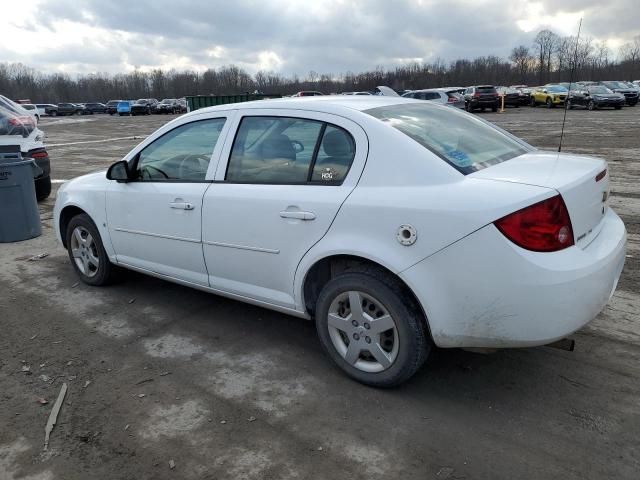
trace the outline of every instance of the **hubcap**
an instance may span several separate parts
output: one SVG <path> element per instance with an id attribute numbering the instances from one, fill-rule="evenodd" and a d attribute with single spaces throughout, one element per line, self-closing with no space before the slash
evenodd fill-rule
<path id="1" fill-rule="evenodd" d="M 77 267 L 82 274 L 88 277 L 92 277 L 97 274 L 99 266 L 99 257 L 96 244 L 92 236 L 86 228 L 79 226 L 73 230 L 70 245 L 73 258 Z"/>
<path id="2" fill-rule="evenodd" d="M 355 290 L 343 293 L 336 297 L 329 308 L 328 319 L 328 328 L 331 340 L 336 350 L 349 364 L 362 371 L 373 373 L 380 372 L 389 368 L 397 358 L 399 347 L 398 335 L 395 322 L 382 303 L 370 295 Z"/>

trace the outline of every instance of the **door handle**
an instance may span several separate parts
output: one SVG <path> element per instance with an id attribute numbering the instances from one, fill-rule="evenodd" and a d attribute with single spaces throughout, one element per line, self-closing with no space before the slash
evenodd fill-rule
<path id="1" fill-rule="evenodd" d="M 283 218 L 299 219 L 300 220 L 309 221 L 313 220 L 317 217 L 313 212 L 301 211 L 290 211 L 286 210 L 280 212 L 280 217 Z"/>
<path id="2" fill-rule="evenodd" d="M 195 206 L 191 203 L 182 201 L 175 201 L 169 203 L 170 208 L 175 209 L 189 210 L 193 210 Z"/>

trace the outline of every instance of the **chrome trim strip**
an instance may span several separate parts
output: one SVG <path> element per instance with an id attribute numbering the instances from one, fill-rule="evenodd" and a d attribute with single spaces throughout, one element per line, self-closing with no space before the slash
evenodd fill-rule
<path id="1" fill-rule="evenodd" d="M 203 243 L 207 245 L 217 246 L 224 247 L 240 249 L 245 250 L 255 251 L 263 253 L 278 254 L 280 253 L 280 250 L 249 246 L 233 244 L 218 242 L 204 241 Z"/>
<path id="2" fill-rule="evenodd" d="M 149 236 L 167 239 L 187 242 L 194 243 L 201 243 L 200 239 L 194 239 L 174 236 L 154 233 L 133 230 L 121 228 L 116 228 L 113 230 L 120 232 Z"/>

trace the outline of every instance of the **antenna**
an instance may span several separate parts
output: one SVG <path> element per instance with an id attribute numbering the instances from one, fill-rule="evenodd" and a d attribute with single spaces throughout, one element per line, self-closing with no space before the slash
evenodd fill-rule
<path id="1" fill-rule="evenodd" d="M 565 103 L 564 113 L 562 125 L 561 134 L 558 150 L 559 154 L 561 152 L 564 134 L 567 112 L 567 103 L 570 99 L 570 95 L 572 87 L 575 69 L 576 69 L 579 43 L 580 34 L 581 32 L 582 19 L 581 17 L 579 24 L 575 47 L 573 63 L 570 73 L 570 79 L 569 86 Z"/>

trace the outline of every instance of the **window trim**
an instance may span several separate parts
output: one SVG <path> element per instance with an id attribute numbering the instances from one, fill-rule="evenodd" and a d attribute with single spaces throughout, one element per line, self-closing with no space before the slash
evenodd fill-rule
<path id="1" fill-rule="evenodd" d="M 321 186 L 341 186 L 346 179 L 352 167 L 356 157 L 357 145 L 353 134 L 343 127 L 327 121 L 306 117 L 287 115 L 259 115 L 243 114 L 239 119 L 237 125 L 227 158 L 224 178 L 213 182 L 214 183 L 237 185 L 298 185 Z M 310 163 L 306 181 L 294 182 L 266 182 L 244 181 L 233 181 L 227 180 L 230 165 L 234 147 L 243 122 L 245 118 L 263 118 L 286 119 L 305 120 L 322 124 Z M 327 125 L 342 130 L 348 134 L 352 141 L 355 149 L 349 167 L 341 181 L 315 181 L 311 180 L 317 157 Z"/>
<path id="2" fill-rule="evenodd" d="M 221 140 L 221 136 L 226 125 L 229 119 L 228 116 L 223 116 L 219 117 L 215 117 L 203 118 L 177 125 L 173 128 L 163 133 L 149 142 L 137 152 L 131 160 L 130 167 L 130 171 L 133 172 L 137 171 L 141 153 L 156 142 L 172 132 L 180 128 L 202 122 L 217 120 L 224 120 L 218 139 L 212 147 L 209 163 L 210 164 L 217 145 Z M 129 183 L 211 183 L 214 181 L 206 179 L 207 172 L 205 172 L 205 179 L 199 180 L 175 179 L 154 180 L 134 179 L 129 180 Z"/>

